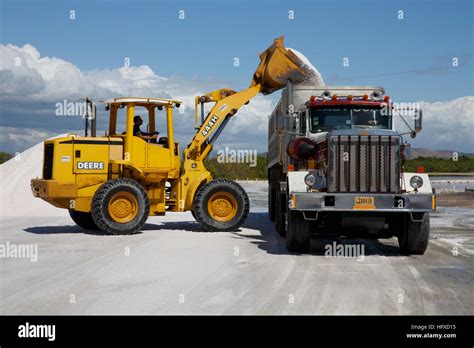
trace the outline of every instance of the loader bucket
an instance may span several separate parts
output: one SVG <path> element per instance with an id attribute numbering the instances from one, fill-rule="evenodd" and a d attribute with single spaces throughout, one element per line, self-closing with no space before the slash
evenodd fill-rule
<path id="1" fill-rule="evenodd" d="M 276 39 L 272 45 L 263 52 L 259 54 L 260 59 L 260 63 L 254 74 L 253 79 L 251 82 L 251 87 L 260 84 L 261 86 L 261 93 L 265 95 L 273 93 L 275 91 L 285 87 L 289 79 L 293 82 L 298 82 L 302 80 L 306 77 L 306 73 L 301 67 L 303 64 L 299 58 L 291 51 L 286 49 L 284 46 L 284 38 L 283 36 Z"/>

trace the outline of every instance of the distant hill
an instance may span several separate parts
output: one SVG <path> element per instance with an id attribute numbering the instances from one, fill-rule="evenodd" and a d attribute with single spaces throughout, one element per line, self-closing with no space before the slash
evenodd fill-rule
<path id="1" fill-rule="evenodd" d="M 442 158 L 447 159 L 451 159 L 453 156 L 454 150 L 436 150 L 421 148 L 411 148 L 410 159 L 414 159 L 419 157 Z M 458 156 L 461 156 L 474 157 L 474 153 L 468 153 L 458 152 Z"/>

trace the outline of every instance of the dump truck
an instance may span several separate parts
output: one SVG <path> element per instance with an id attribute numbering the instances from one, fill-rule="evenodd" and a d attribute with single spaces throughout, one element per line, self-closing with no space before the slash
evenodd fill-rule
<path id="1" fill-rule="evenodd" d="M 149 216 L 163 215 L 167 212 L 179 212 L 190 211 L 206 231 L 229 231 L 238 229 L 249 214 L 249 202 L 247 194 L 239 184 L 226 179 L 214 179 L 204 165 L 204 161 L 211 151 L 214 143 L 229 121 L 242 106 L 246 104 L 259 93 L 266 95 L 285 87 L 287 79 L 298 80 L 304 78 L 305 73 L 298 58 L 291 52 L 285 50 L 282 36 L 260 55 L 260 63 L 255 71 L 249 87 L 238 92 L 225 88 L 196 97 L 196 133 L 181 154 L 179 146 L 174 137 L 173 110 L 181 106 L 180 100 L 142 97 L 121 97 L 104 100 L 105 108 L 109 113 L 109 124 L 104 136 L 97 136 L 96 106 L 86 108 L 91 110 L 91 117 L 86 117 L 85 136 L 71 135 L 44 141 L 43 177 L 31 180 L 31 188 L 34 195 L 59 208 L 68 209 L 71 217 L 76 224 L 87 229 L 98 229 L 109 234 L 132 234 L 141 230 Z M 147 133 L 155 134 L 157 121 L 164 121 L 166 135 L 156 139 L 144 139 L 134 134 L 134 118 L 138 108 L 148 115 Z M 123 133 L 119 128 L 121 113 L 125 126 Z M 205 114 L 206 103 L 213 103 L 209 113 Z M 86 103 L 91 106 L 92 102 L 88 98 Z"/>
<path id="2" fill-rule="evenodd" d="M 330 235 L 338 238 L 356 235 L 369 238 L 381 238 L 398 237 L 399 247 L 404 254 L 423 254 L 427 248 L 429 237 L 429 214 L 435 207 L 435 197 L 427 174 L 405 172 L 403 166 L 409 144 L 402 138 L 409 133 L 412 138 L 422 129 L 422 110 L 416 106 L 410 107 L 414 122 L 413 128 L 397 113 L 393 102 L 382 87 L 360 86 L 324 86 L 304 85 L 288 81 L 274 110 L 269 117 L 268 132 L 268 207 L 270 219 L 275 222 L 276 229 L 281 236 L 285 237 L 288 250 L 294 252 L 310 252 L 311 237 L 322 237 Z M 410 129 L 406 134 L 397 132 L 394 127 L 395 122 L 405 123 Z"/>

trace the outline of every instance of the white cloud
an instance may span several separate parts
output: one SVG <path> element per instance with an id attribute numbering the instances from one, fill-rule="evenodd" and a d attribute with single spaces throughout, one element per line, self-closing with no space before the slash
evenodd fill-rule
<path id="1" fill-rule="evenodd" d="M 194 97 L 224 86 L 207 81 L 181 79 L 177 77 L 169 77 L 161 76 L 145 65 L 86 71 L 82 71 L 72 63 L 59 58 L 42 57 L 39 51 L 29 44 L 19 47 L 10 45 L 0 45 L 0 100 L 3 106 L 1 112 L 0 149 L 4 151 L 21 150 L 34 141 L 22 142 L 17 135 L 28 134 L 37 141 L 42 135 L 51 136 L 52 131 L 59 133 L 80 127 L 83 122 L 76 118 L 58 120 L 53 118 L 55 103 L 66 101 L 81 101 L 86 95 L 96 100 L 127 95 L 140 96 L 166 97 L 182 100 L 184 113 L 176 113 L 175 125 L 183 136 L 183 141 L 189 141 L 193 133 L 194 111 Z M 247 135 L 266 132 L 266 119 L 271 110 L 271 102 L 269 98 L 257 97 L 249 105 L 242 108 L 229 130 L 245 142 Z"/>
<path id="2" fill-rule="evenodd" d="M 432 149 L 449 150 L 474 153 L 474 96 L 467 96 L 447 101 L 433 103 L 421 101 L 420 104 L 423 110 L 423 129 L 414 140 L 409 139 L 413 146 Z M 410 120 L 407 120 L 411 126 Z"/>
<path id="3" fill-rule="evenodd" d="M 64 100 L 79 101 L 87 95 L 98 101 L 105 98 L 130 95 L 139 96 L 172 97 L 183 101 L 184 113 L 175 113 L 175 126 L 182 149 L 194 134 L 194 97 L 218 88 L 230 86 L 203 80 L 178 78 L 173 76 L 161 76 L 145 65 L 86 71 L 82 71 L 72 63 L 60 58 L 42 57 L 39 51 L 29 44 L 19 47 L 10 45 L 0 45 L 0 101 L 2 105 L 0 112 L 0 150 L 12 152 L 23 150 L 34 143 L 55 134 L 67 132 L 82 127 L 82 121 L 77 118 L 62 118 L 54 117 L 54 105 Z M 445 102 L 430 103 L 422 102 L 424 109 L 424 129 L 412 143 L 414 146 L 474 152 L 474 140 L 471 134 L 474 129 L 474 97 L 469 96 Z M 262 151 L 266 151 L 267 135 L 267 119 L 273 108 L 279 93 L 275 93 L 272 97 L 259 95 L 242 108 L 229 124 L 217 144 L 245 148 L 254 148 Z"/>
<path id="4" fill-rule="evenodd" d="M 28 148 L 46 139 L 57 135 L 57 132 L 50 131 L 44 130 L 39 130 L 31 128 L 25 128 L 27 129 L 12 127 L 0 127 L 0 144 L 10 144 L 12 148 L 16 148 L 21 149 Z M 5 150 L 1 146 L 0 150 Z"/>

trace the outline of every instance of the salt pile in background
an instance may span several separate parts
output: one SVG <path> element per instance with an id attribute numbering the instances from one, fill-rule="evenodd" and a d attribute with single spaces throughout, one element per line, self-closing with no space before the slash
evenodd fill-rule
<path id="1" fill-rule="evenodd" d="M 303 64 L 301 67 L 306 71 L 308 77 L 304 80 L 298 83 L 294 83 L 297 85 L 305 85 L 320 86 L 324 86 L 325 84 L 321 74 L 311 63 L 307 58 L 307 57 L 300 52 L 292 48 L 287 49 L 290 50 L 300 59 Z"/>
<path id="2" fill-rule="evenodd" d="M 28 219 L 29 216 L 35 217 L 46 216 L 64 216 L 68 212 L 64 209 L 58 209 L 39 198 L 34 197 L 31 191 L 30 184 L 31 179 L 42 176 L 43 154 L 43 141 L 26 150 L 19 155 L 0 165 L 0 218 L 21 217 Z"/>

